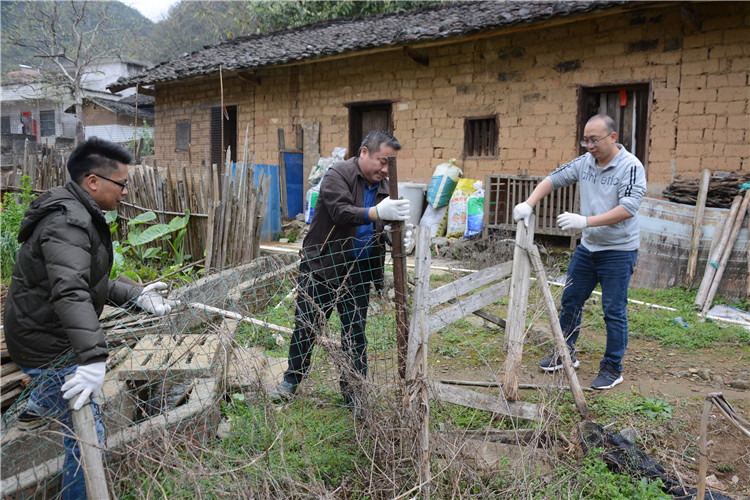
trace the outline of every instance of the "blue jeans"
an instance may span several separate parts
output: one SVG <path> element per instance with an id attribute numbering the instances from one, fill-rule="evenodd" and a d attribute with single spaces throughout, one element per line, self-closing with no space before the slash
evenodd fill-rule
<path id="1" fill-rule="evenodd" d="M 606 326 L 607 338 L 605 354 L 600 367 L 607 363 L 619 372 L 623 371 L 622 364 L 628 341 L 627 294 L 629 283 L 637 258 L 637 250 L 629 251 L 616 251 L 612 250 L 592 252 L 580 244 L 576 249 L 568 267 L 567 284 L 563 292 L 561 312 L 559 317 L 562 330 L 569 346 L 573 347 L 579 335 L 582 311 L 585 302 L 590 296 L 597 284 L 601 284 L 602 294 L 602 306 Z"/>
<path id="2" fill-rule="evenodd" d="M 75 438 L 72 420 L 67 400 L 63 398 L 61 387 L 65 381 L 65 376 L 75 372 L 77 365 L 70 367 L 58 369 L 20 368 L 32 378 L 32 390 L 25 408 L 45 417 L 59 420 L 63 431 L 66 454 L 63 471 L 62 490 L 61 499 L 66 500 L 78 500 L 87 498 L 84 473 L 81 467 L 79 447 Z M 91 403 L 100 445 L 104 446 L 104 428 L 102 422 L 102 415 L 98 405 L 92 398 Z"/>

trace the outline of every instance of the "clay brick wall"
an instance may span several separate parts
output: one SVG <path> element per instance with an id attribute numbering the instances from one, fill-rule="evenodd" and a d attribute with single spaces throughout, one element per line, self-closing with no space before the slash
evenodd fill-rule
<path id="1" fill-rule="evenodd" d="M 91 104 L 83 107 L 84 123 L 87 126 L 98 126 L 116 124 L 128 126 L 133 124 L 134 118 L 122 115 L 116 115 L 115 113 L 95 104 Z"/>
<path id="2" fill-rule="evenodd" d="M 295 66 L 259 70 L 260 86 L 231 74 L 224 74 L 224 104 L 238 106 L 238 144 L 241 149 L 248 124 L 250 149 L 257 163 L 278 163 L 276 128 L 284 127 L 287 145 L 293 144 L 294 125 L 320 121 L 320 154 L 328 157 L 335 146 L 348 146 L 348 103 L 391 99 L 394 133 L 404 147 L 399 155 L 399 181 L 428 182 L 435 165 L 455 156 L 466 177 L 482 179 L 486 173 L 527 173 L 540 176 L 580 154 L 576 139 L 587 117 L 579 117 L 579 87 L 641 83 L 649 85 L 651 98 L 648 125 L 648 174 L 650 195 L 658 195 L 675 174 L 699 177 L 700 169 L 750 171 L 750 80 L 750 3 L 725 3 L 691 4 L 692 13 L 684 13 L 677 4 L 452 43 L 413 48 L 430 59 L 427 68 L 409 59 L 401 49 Z M 155 143 L 158 161 L 187 160 L 187 152 L 175 152 L 176 122 L 190 119 L 194 162 L 199 164 L 209 146 L 209 109 L 220 104 L 220 78 L 216 75 L 202 79 L 157 85 Z M 490 159 L 462 159 L 465 117 L 498 115 L 499 155 Z"/>

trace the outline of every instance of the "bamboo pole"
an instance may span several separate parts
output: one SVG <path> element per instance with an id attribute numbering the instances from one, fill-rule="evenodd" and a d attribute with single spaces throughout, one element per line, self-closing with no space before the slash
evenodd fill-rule
<path id="1" fill-rule="evenodd" d="M 704 314 L 710 309 L 715 295 L 717 291 L 733 249 L 734 243 L 744 220 L 744 217 L 750 202 L 750 190 L 748 190 L 745 195 L 734 221 L 731 227 L 731 231 L 716 271 L 712 283 L 705 300 L 702 310 Z"/>
<path id="2" fill-rule="evenodd" d="M 715 263 L 720 260 L 727 242 L 730 236 L 730 232 L 729 228 L 732 227 L 734 221 L 742 200 L 740 196 L 734 197 L 734 199 L 725 223 L 722 227 L 721 233 L 721 237 L 714 250 L 713 254 L 709 256 L 705 273 L 693 304 L 702 308 L 706 300 L 707 294 L 712 284 L 718 265 Z"/>
<path id="3" fill-rule="evenodd" d="M 709 169 L 704 169 L 702 175 L 699 188 L 693 225 L 693 229 L 687 268 L 684 285 L 687 290 L 691 287 L 696 271 L 700 241 L 702 233 L 703 221 L 707 196 L 711 173 Z"/>
<path id="4" fill-rule="evenodd" d="M 536 274 L 539 285 L 542 292 L 557 350 L 562 359 L 565 373 L 568 379 L 577 409 L 584 420 L 588 418 L 588 408 L 574 368 L 572 362 L 566 340 L 562 331 L 554 301 L 547 280 L 546 273 L 542 264 L 537 248 L 533 244 L 524 249 L 527 253 Z"/>

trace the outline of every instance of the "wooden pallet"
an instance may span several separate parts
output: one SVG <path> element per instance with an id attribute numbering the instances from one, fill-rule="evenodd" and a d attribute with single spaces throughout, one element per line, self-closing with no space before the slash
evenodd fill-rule
<path id="1" fill-rule="evenodd" d="M 119 380 L 130 380 L 134 381 L 163 379 L 167 373 L 171 376 L 181 375 L 186 377 L 195 378 L 210 370 L 217 358 L 223 350 L 220 335 L 203 333 L 190 335 L 149 335 L 140 340 L 131 353 L 116 370 Z"/>

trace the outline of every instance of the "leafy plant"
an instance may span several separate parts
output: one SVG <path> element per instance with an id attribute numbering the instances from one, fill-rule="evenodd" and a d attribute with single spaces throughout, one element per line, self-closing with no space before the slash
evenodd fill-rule
<path id="1" fill-rule="evenodd" d="M 30 204 L 37 197 L 32 192 L 30 176 L 22 176 L 19 193 L 6 193 L 0 203 L 0 269 L 4 282 L 9 283 L 20 245 L 17 240 L 17 236 L 20 229 L 22 219 Z"/>
<path id="2" fill-rule="evenodd" d="M 667 418 L 671 418 L 673 407 L 666 401 L 656 398 L 646 398 L 638 404 L 636 404 L 635 409 L 647 417 L 652 420 Z"/>

